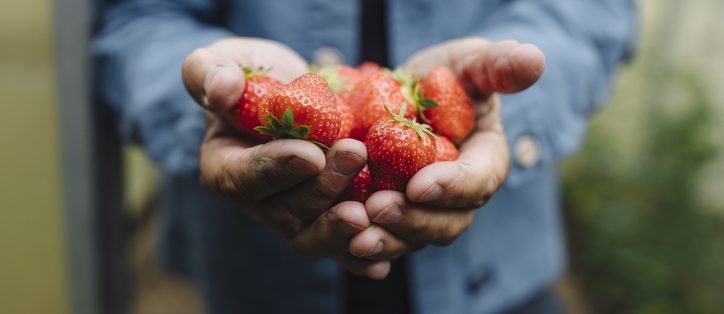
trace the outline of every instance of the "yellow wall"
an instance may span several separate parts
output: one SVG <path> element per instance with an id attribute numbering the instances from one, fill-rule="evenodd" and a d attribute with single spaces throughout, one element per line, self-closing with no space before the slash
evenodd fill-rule
<path id="1" fill-rule="evenodd" d="M 55 92 L 55 73 L 53 67 L 52 22 L 52 4 L 50 0 L 17 1 L 5 2 L 0 13 L 0 313 L 29 314 L 68 313 L 68 284 L 63 223 L 64 218 L 61 195 L 60 159 Z"/>

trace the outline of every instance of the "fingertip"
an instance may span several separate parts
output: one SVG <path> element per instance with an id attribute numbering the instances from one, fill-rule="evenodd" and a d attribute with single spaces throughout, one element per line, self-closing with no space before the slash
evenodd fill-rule
<path id="1" fill-rule="evenodd" d="M 333 164 L 333 171 L 344 176 L 348 176 L 351 177 L 355 175 L 365 166 L 367 159 L 367 153 L 365 145 L 357 140 L 349 139 L 344 139 L 336 142 L 329 150 L 328 155 L 332 158 Z"/>
<path id="2" fill-rule="evenodd" d="M 368 218 L 364 207 L 361 203 L 352 201 L 347 201 L 339 203 L 332 210 L 336 211 L 336 215 L 339 220 L 344 223 L 351 227 L 352 231 L 359 232 L 370 226 L 370 221 Z"/>
<path id="3" fill-rule="evenodd" d="M 331 150 L 344 151 L 351 152 L 356 154 L 362 157 L 366 162 L 367 156 L 367 150 L 365 145 L 361 141 L 349 138 L 344 138 L 346 139 L 341 139 L 335 142 L 331 148 Z"/>
<path id="4" fill-rule="evenodd" d="M 415 174 L 408 183 L 406 190 L 406 195 L 412 202 L 426 202 L 434 200 L 438 198 L 442 195 L 445 183 L 453 179 L 458 172 L 457 167 L 454 162 L 448 162 L 436 162 L 422 169 Z"/>
<path id="5" fill-rule="evenodd" d="M 379 261 L 381 262 L 376 262 L 369 264 L 366 268 L 366 272 L 369 278 L 379 280 L 385 279 L 388 275 L 391 269 L 391 262 L 387 261 Z"/>
<path id="6" fill-rule="evenodd" d="M 368 216 L 372 222 L 382 212 L 390 206 L 396 206 L 400 207 L 405 201 L 405 197 L 402 193 L 394 191 L 384 190 L 373 193 L 368 199 L 365 204 L 365 208 Z"/>
<path id="7" fill-rule="evenodd" d="M 216 112 L 224 112 L 232 109 L 242 96 L 245 84 L 245 78 L 242 70 L 238 65 L 232 64 L 212 64 L 207 72 L 204 84 L 204 93 L 206 100 L 205 106 L 209 109 Z"/>
<path id="8" fill-rule="evenodd" d="M 544 54 L 538 47 L 532 44 L 520 44 L 509 53 L 509 60 L 512 72 L 511 75 L 513 81 L 512 91 L 518 91 L 523 90 L 529 87 L 537 81 L 542 75 L 545 67 L 546 61 Z"/>
<path id="9" fill-rule="evenodd" d="M 384 245 L 383 246 L 381 235 L 372 228 L 369 228 L 356 235 L 350 240 L 348 249 L 351 255 L 358 257 L 365 257 L 377 254 L 383 251 Z"/>

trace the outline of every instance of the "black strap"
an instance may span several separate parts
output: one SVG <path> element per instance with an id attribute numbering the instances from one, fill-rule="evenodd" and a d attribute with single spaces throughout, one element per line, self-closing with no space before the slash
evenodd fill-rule
<path id="1" fill-rule="evenodd" d="M 393 262 L 391 272 L 385 280 L 374 280 L 349 274 L 346 275 L 347 289 L 347 314 L 404 314 L 409 313 L 408 294 L 405 261 L 404 257 Z M 386 9 L 384 0 L 359 0 L 362 11 L 360 45 L 360 58 L 362 62 L 371 61 L 383 66 L 388 66 L 388 58 L 386 20 Z"/>
<path id="2" fill-rule="evenodd" d="M 382 66 L 388 66 L 388 52 L 386 24 L 387 20 L 386 13 L 385 0 L 360 0 L 361 15 L 360 42 L 360 57 L 361 61 L 369 61 L 374 62 Z"/>

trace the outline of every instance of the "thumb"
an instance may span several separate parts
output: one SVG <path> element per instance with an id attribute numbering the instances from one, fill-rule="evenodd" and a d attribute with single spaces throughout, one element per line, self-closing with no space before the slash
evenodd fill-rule
<path id="1" fill-rule="evenodd" d="M 184 62 L 182 69 L 182 75 L 185 87 L 193 98 L 203 107 L 213 112 L 220 113 L 230 110 L 234 106 L 241 96 L 243 92 L 245 84 L 245 77 L 240 65 L 232 60 L 213 53 L 204 48 L 196 50 L 189 55 Z"/>
<path id="2" fill-rule="evenodd" d="M 485 47 L 460 49 L 460 53 L 457 71 L 465 85 L 473 87 L 479 92 L 484 93 L 498 92 L 503 93 L 512 93 L 521 91 L 531 86 L 541 77 L 545 66 L 545 57 L 539 48 L 531 44 L 522 44 L 513 40 L 508 40 L 492 43 L 488 43 Z"/>

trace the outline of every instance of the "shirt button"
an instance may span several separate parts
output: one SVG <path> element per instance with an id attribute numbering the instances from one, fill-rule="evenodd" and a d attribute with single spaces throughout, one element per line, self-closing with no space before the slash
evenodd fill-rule
<path id="1" fill-rule="evenodd" d="M 344 56 L 340 50 L 333 47 L 326 46 L 318 49 L 313 53 L 313 60 L 316 65 L 324 66 L 325 65 L 336 65 L 343 64 L 344 60 Z"/>
<path id="2" fill-rule="evenodd" d="M 539 142 L 535 136 L 529 135 L 524 135 L 519 137 L 515 143 L 514 150 L 515 148 L 515 153 L 514 157 L 515 161 L 520 167 L 527 168 L 531 167 L 539 161 L 540 157 L 540 146 Z"/>

